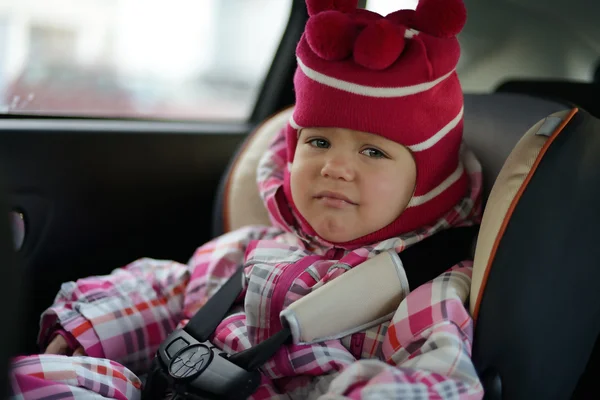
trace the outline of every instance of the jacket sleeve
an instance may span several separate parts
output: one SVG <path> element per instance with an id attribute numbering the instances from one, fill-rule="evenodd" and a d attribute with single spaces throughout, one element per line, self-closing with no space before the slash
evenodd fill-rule
<path id="1" fill-rule="evenodd" d="M 184 304 L 194 311 L 227 280 L 243 262 L 245 249 L 249 241 L 262 236 L 267 228 L 245 228 L 222 236 L 204 245 L 197 250 L 187 265 L 171 261 L 165 261 L 143 258 L 125 267 L 114 270 L 110 275 L 91 277 L 63 284 L 52 306 L 42 314 L 39 341 L 42 349 L 58 328 L 71 334 L 85 350 L 88 356 L 113 360 L 136 372 L 143 372 L 147 369 L 159 345 L 181 322 L 185 315 Z"/>
<path id="2" fill-rule="evenodd" d="M 116 362 L 110 360 L 87 357 L 71 357 L 56 355 L 44 354 L 16 358 L 12 363 L 9 378 L 11 399 L 29 400 L 40 399 L 76 399 L 99 400 L 113 399 L 118 400 L 140 400 L 142 383 L 138 377 L 129 370 Z"/>
<path id="3" fill-rule="evenodd" d="M 413 291 L 403 300 L 389 326 L 383 344 L 383 354 L 386 361 L 374 360 L 362 360 L 355 362 L 337 376 L 321 399 L 372 399 L 391 398 L 414 399 L 482 399 L 483 390 L 471 359 L 471 348 L 473 336 L 473 321 L 464 305 L 469 294 L 472 268 L 472 262 L 464 262 L 459 264 L 437 278 Z"/>

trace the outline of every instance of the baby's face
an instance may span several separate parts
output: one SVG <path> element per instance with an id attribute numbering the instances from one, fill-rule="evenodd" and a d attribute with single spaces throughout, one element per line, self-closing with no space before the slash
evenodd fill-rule
<path id="1" fill-rule="evenodd" d="M 300 132 L 291 171 L 291 188 L 293 200 L 298 210 L 321 238 L 333 243 L 341 243 L 350 241 L 381 229 L 395 220 L 405 209 L 413 194 L 416 180 L 416 165 L 409 151 L 401 145 L 377 135 L 340 128 L 306 128 Z"/>

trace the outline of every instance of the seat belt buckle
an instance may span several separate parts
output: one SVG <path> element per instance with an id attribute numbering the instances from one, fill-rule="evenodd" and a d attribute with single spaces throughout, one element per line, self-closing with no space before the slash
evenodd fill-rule
<path id="1" fill-rule="evenodd" d="M 262 376 L 258 370 L 249 371 L 233 363 L 228 359 L 228 355 L 214 346 L 209 341 L 199 342 L 183 329 L 177 329 L 161 345 L 157 352 L 156 359 L 158 368 L 169 383 L 170 389 L 178 393 L 187 393 L 204 398 L 235 399 L 245 399 L 254 393 L 260 384 Z"/>

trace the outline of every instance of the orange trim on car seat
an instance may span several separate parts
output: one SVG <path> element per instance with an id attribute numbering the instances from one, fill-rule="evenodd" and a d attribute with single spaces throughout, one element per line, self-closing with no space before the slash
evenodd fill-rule
<path id="1" fill-rule="evenodd" d="M 294 107 L 293 105 L 292 105 L 273 114 L 266 119 L 255 128 L 249 135 L 250 136 L 246 142 L 244 143 L 242 148 L 238 154 L 227 177 L 224 191 L 223 202 L 224 202 L 222 215 L 223 221 L 223 233 L 226 233 L 230 231 L 229 208 L 229 195 L 231 183 L 232 176 L 234 172 L 238 166 L 239 161 L 242 155 L 247 149 L 251 143 L 254 138 L 254 135 L 267 123 L 272 119 L 278 115 Z"/>
<path id="2" fill-rule="evenodd" d="M 489 259 L 484 274 L 481 286 L 478 293 L 473 315 L 473 319 L 477 320 L 480 306 L 487 282 L 493 261 L 495 257 L 501 240 L 506 230 L 509 221 L 518 203 L 541 161 L 550 146 L 579 110 L 575 107 L 555 130 L 543 146 L 527 176 L 512 201 L 498 233 L 495 239 Z"/>

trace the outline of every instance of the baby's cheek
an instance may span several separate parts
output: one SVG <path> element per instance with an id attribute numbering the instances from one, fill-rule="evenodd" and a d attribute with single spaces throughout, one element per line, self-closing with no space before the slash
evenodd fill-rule
<path id="1" fill-rule="evenodd" d="M 414 188 L 412 184 L 398 174 L 394 176 L 387 176 L 372 180 L 369 185 L 367 192 L 370 198 L 370 204 L 386 211 L 386 213 L 392 214 L 396 217 L 403 211 L 406 205 L 412 196 Z"/>
<path id="2" fill-rule="evenodd" d="M 372 191 L 376 191 L 380 193 L 386 193 L 397 197 L 410 189 L 412 182 L 400 172 L 389 169 L 385 174 L 381 174 L 369 180 L 369 184 L 371 187 Z"/>
<path id="3" fill-rule="evenodd" d="M 290 172 L 290 184 L 292 195 L 293 201 L 298 206 L 301 201 L 302 193 L 306 191 L 305 177 L 302 170 L 299 166 L 294 163 Z"/>

